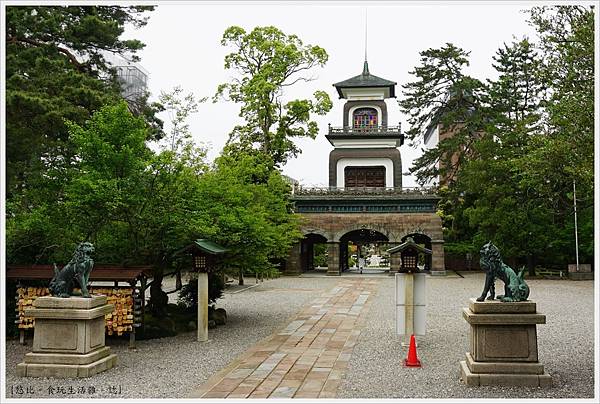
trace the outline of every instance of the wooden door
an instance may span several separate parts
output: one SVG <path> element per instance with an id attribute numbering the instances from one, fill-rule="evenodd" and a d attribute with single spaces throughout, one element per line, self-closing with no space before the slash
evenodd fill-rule
<path id="1" fill-rule="evenodd" d="M 385 167 L 381 166 L 373 166 L 369 167 L 345 167 L 345 176 L 344 187 L 346 188 L 385 187 Z"/>

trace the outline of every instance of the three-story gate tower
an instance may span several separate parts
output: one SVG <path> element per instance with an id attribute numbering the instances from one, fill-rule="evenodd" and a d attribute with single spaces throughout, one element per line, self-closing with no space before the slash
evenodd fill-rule
<path id="1" fill-rule="evenodd" d="M 325 188 L 311 188 L 295 187 L 293 196 L 296 212 L 302 216 L 304 239 L 293 246 L 286 264 L 286 273 L 301 273 L 314 269 L 313 256 L 314 244 L 327 243 L 327 274 L 339 275 L 348 268 L 348 244 L 384 243 L 389 246 L 402 243 L 409 237 L 433 252 L 424 265 L 433 274 L 445 274 L 441 218 L 435 213 L 439 197 L 425 188 L 402 188 L 402 165 L 400 148 L 405 140 L 400 126 L 389 125 L 386 99 L 395 98 L 395 82 L 370 74 L 367 60 L 365 61 L 362 73 L 349 79 L 334 84 L 340 99 L 345 99 L 341 128 L 329 125 L 326 137 L 334 148 L 329 154 L 329 186 Z M 392 261 L 392 268 L 400 267 Z"/>

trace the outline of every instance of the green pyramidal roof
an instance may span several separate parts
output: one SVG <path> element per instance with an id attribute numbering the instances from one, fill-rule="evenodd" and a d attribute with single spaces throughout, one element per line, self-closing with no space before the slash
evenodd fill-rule
<path id="1" fill-rule="evenodd" d="M 200 251 L 206 254 L 215 255 L 222 254 L 228 251 L 228 249 L 214 242 L 207 239 L 197 239 L 191 244 L 174 253 L 174 255 L 178 255 L 185 252 L 192 250 Z"/>
<path id="2" fill-rule="evenodd" d="M 334 84 L 339 94 L 340 98 L 346 98 L 342 91 L 345 88 L 357 88 L 380 87 L 385 87 L 389 88 L 389 97 L 394 98 L 395 96 L 395 85 L 398 83 L 381 78 L 370 74 L 367 61 L 365 60 L 362 73 L 349 79 L 339 82 Z"/>
<path id="3" fill-rule="evenodd" d="M 221 254 L 229 250 L 228 249 L 212 241 L 205 239 L 197 239 L 194 243 L 198 248 L 207 253 L 215 255 L 216 254 Z"/>
<path id="4" fill-rule="evenodd" d="M 412 237 L 408 237 L 405 242 L 399 245 L 394 247 L 387 250 L 388 253 L 392 254 L 403 251 L 407 248 L 411 247 L 414 248 L 423 253 L 430 255 L 433 253 L 430 249 L 425 248 L 420 245 L 415 243 L 413 238 Z"/>

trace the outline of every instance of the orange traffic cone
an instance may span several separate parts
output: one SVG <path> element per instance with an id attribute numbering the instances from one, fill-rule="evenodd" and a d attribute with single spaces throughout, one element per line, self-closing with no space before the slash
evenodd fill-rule
<path id="1" fill-rule="evenodd" d="M 421 363 L 417 356 L 416 346 L 415 339 L 414 335 L 411 335 L 409 349 L 407 359 L 404 360 L 404 366 L 409 367 L 421 367 Z"/>

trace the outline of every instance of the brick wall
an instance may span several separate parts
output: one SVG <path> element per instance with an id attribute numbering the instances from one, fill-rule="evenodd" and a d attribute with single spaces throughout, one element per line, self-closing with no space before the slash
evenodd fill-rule
<path id="1" fill-rule="evenodd" d="M 364 228 L 377 231 L 385 235 L 392 242 L 401 242 L 402 237 L 408 234 L 417 233 L 425 234 L 433 240 L 443 240 L 441 218 L 434 213 L 359 213 L 303 213 L 301 215 L 303 220 L 302 231 L 306 233 L 319 233 L 331 241 L 337 242 L 347 232 Z"/>
<path id="2" fill-rule="evenodd" d="M 426 235 L 432 239 L 432 270 L 439 271 L 445 271 L 443 247 L 443 237 L 440 217 L 433 213 L 363 213 L 359 214 L 345 213 L 302 213 L 302 230 L 304 234 L 316 233 L 326 237 L 328 244 L 328 275 L 337 275 L 341 271 L 339 258 L 340 238 L 347 233 L 354 230 L 367 229 L 378 231 L 387 237 L 390 243 L 400 243 L 405 235 L 416 233 Z M 286 267 L 286 273 L 297 273 L 302 271 L 301 264 L 301 253 L 298 242 L 291 250 Z"/>

